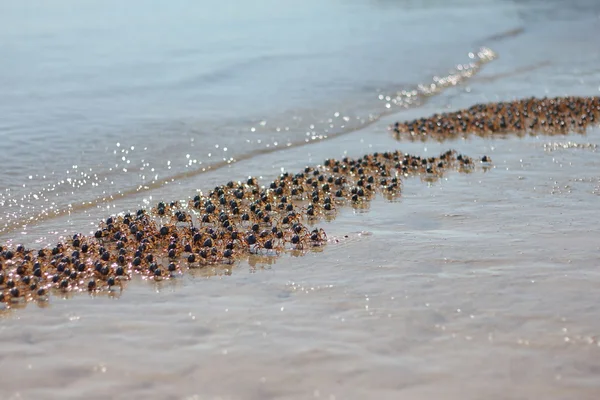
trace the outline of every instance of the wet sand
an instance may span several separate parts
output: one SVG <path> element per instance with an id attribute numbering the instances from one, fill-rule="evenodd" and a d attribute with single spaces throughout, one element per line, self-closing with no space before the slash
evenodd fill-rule
<path id="1" fill-rule="evenodd" d="M 464 153 L 492 155 L 494 169 L 465 175 L 455 173 L 429 185 L 413 178 L 405 181 L 402 197 L 391 203 L 377 197 L 366 212 L 343 208 L 334 222 L 319 224 L 333 237 L 350 237 L 303 257 L 285 256 L 252 266 L 244 262 L 230 269 L 218 269 L 170 282 L 149 284 L 133 281 L 119 298 L 81 296 L 63 301 L 54 298 L 49 308 L 28 307 L 13 314 L 1 326 L 2 338 L 12 346 L 2 349 L 3 396 L 18 394 L 23 398 L 130 397 L 203 398 L 398 398 L 493 398 L 596 398 L 599 390 L 597 363 L 599 325 L 595 316 L 595 290 L 600 278 L 596 271 L 600 221 L 594 221 L 599 189 L 597 150 L 584 144 L 599 144 L 598 128 L 583 136 L 506 138 L 498 140 L 478 138 L 460 142 Z M 293 170 L 327 156 L 316 147 L 310 155 L 292 149 L 283 159 L 258 160 L 233 166 L 226 175 L 242 175 L 249 168 L 266 177 L 277 175 L 280 166 Z M 391 121 L 384 121 L 373 130 L 382 134 L 374 144 L 364 140 L 361 132 L 335 140 L 351 154 L 379 151 L 399 145 L 386 130 Z M 427 143 L 426 154 L 459 143 Z M 404 143 L 404 151 L 424 150 L 422 143 Z M 221 180 L 225 175 L 217 173 L 212 179 Z"/>

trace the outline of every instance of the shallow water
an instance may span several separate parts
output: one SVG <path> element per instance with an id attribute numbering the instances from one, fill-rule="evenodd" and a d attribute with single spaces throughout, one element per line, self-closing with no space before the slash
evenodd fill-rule
<path id="1" fill-rule="evenodd" d="M 600 128 L 591 129 L 586 136 L 475 138 L 439 143 L 397 143 L 387 131 L 388 124 L 476 103 L 535 95 L 598 95 L 600 88 L 599 10 L 593 1 L 563 7 L 561 2 L 461 2 L 457 4 L 406 2 L 295 3 L 284 8 L 265 1 L 252 6 L 227 3 L 207 15 L 202 7 L 183 1 L 151 11 L 131 2 L 116 9 L 103 2 L 86 8 L 65 0 L 52 7 L 34 2 L 0 6 L 2 44 L 12 62 L 0 65 L 0 84 L 8 89 L 0 97 L 2 150 L 0 182 L 8 199 L 3 205 L 4 223 L 48 206 L 42 200 L 20 198 L 69 177 L 74 163 L 114 182 L 51 192 L 56 206 L 113 195 L 114 201 L 5 232 L 3 239 L 39 247 L 57 241 L 57 235 L 91 231 L 105 215 L 182 197 L 250 174 L 268 179 L 284 170 L 295 171 L 328 158 L 392 149 L 427 155 L 453 148 L 473 156 L 490 155 L 495 168 L 468 174 L 451 173 L 437 183 L 405 180 L 401 200 L 391 203 L 377 198 L 366 211 L 342 209 L 335 221 L 318 223 L 332 237 L 350 237 L 302 257 L 285 256 L 186 276 L 175 281 L 157 284 L 133 280 L 119 296 L 52 298 L 47 306 L 12 310 L 0 320 L 0 398 L 291 398 L 516 398 L 596 399 L 600 393 L 599 334 L 595 290 L 598 286 L 600 163 Z M 270 126 L 291 127 L 285 137 L 303 141 L 308 127 L 344 111 L 353 118 L 386 112 L 378 94 L 410 89 L 468 60 L 467 53 L 485 44 L 500 56 L 463 85 L 446 90 L 422 104 L 331 139 L 255 156 L 142 193 L 122 197 L 114 195 L 142 183 L 139 170 L 113 166 L 123 156 L 140 167 L 142 157 L 163 179 L 186 169 L 187 156 L 206 163 L 226 145 L 235 159 L 284 137 Z M 493 36 L 519 28 L 513 35 Z"/>

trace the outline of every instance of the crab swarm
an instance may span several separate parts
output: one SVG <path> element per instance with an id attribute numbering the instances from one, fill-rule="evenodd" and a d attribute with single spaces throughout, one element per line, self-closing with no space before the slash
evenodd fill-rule
<path id="1" fill-rule="evenodd" d="M 422 118 L 404 122 L 397 122 L 391 127 L 397 139 L 409 138 L 415 140 L 424 140 L 432 138 L 440 141 L 442 140 L 474 134 L 480 136 L 488 136 L 494 134 L 525 133 L 550 135 L 565 134 L 572 132 L 583 132 L 588 126 L 598 124 L 600 116 L 600 97 L 558 97 L 541 99 L 531 98 L 506 102 L 488 103 L 475 105 L 469 108 L 454 112 L 435 114 L 427 118 Z"/>
<path id="2" fill-rule="evenodd" d="M 5 307 L 30 301 L 45 301 L 52 292 L 62 293 L 87 291 L 95 293 L 118 289 L 135 274 L 147 279 L 160 280 L 177 277 L 190 268 L 233 263 L 252 254 L 274 256 L 286 251 L 299 251 L 326 244 L 327 238 L 324 230 L 312 227 L 319 219 L 334 218 L 340 206 L 365 207 L 377 192 L 389 199 L 400 195 L 402 177 L 420 175 L 427 179 L 437 179 L 448 169 L 471 170 L 475 164 L 471 158 L 449 151 L 437 157 L 423 158 L 397 152 L 375 153 L 355 159 L 327 160 L 320 167 L 308 167 L 296 174 L 284 173 L 267 186 L 260 186 L 255 178 L 249 178 L 244 182 L 232 182 L 216 187 L 206 195 L 198 194 L 187 202 L 158 203 L 155 208 L 108 217 L 91 236 L 76 234 L 51 247 L 34 250 L 19 246 L 0 246 L 0 300 Z M 489 163 L 489 157 L 483 157 L 482 162 Z"/>

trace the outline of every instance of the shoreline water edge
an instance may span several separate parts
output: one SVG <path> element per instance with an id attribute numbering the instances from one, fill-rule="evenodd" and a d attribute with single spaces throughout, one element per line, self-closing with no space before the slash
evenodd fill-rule
<path id="1" fill-rule="evenodd" d="M 358 159 L 327 160 L 321 165 L 306 168 L 297 174 L 284 173 L 267 186 L 261 186 L 255 178 L 249 178 L 247 182 L 231 182 L 214 188 L 207 196 L 197 195 L 186 204 L 178 202 L 161 202 L 152 209 L 111 216 L 102 222 L 92 238 L 77 234 L 51 248 L 32 250 L 21 245 L 0 247 L 0 301 L 6 308 L 28 302 L 46 302 L 51 294 L 86 292 L 95 293 L 119 290 L 135 273 L 147 279 L 161 280 L 180 276 L 185 270 L 232 263 L 251 254 L 263 254 L 274 257 L 283 252 L 300 252 L 327 244 L 327 234 L 321 229 L 308 227 L 323 219 L 334 219 L 337 208 L 345 206 L 362 207 L 378 194 L 390 199 L 400 195 L 402 180 L 418 175 L 429 180 L 439 179 L 448 168 L 470 173 L 477 165 L 490 166 L 492 161 L 486 154 L 476 160 L 450 150 L 436 157 L 423 157 L 394 152 L 368 154 Z M 509 102 L 478 104 L 468 109 L 395 124 L 390 128 L 397 139 L 442 141 L 459 136 L 524 135 L 563 135 L 573 132 L 584 133 L 589 126 L 597 125 L 600 118 L 600 97 L 566 97 L 538 99 L 531 98 Z"/>

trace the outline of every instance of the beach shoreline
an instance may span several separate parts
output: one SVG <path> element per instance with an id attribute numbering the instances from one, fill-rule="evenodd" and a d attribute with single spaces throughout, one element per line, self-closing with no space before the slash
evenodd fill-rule
<path id="1" fill-rule="evenodd" d="M 0 6 L 0 32 L 8 60 L 0 66 L 0 134 L 4 151 L 0 164 L 0 225 L 20 227 L 0 235 L 0 242 L 36 250 L 95 235 L 99 222 L 111 265 L 119 262 L 117 244 L 103 234 L 107 221 L 141 209 L 159 211 L 158 202 L 188 202 L 197 195 L 208 196 L 217 185 L 247 183 L 250 174 L 266 186 L 286 172 L 294 175 L 329 159 L 343 160 L 395 151 L 428 159 L 452 149 L 476 161 L 470 174 L 450 169 L 439 178 L 428 160 L 424 175 L 403 177 L 399 196 L 372 196 L 360 206 L 337 202 L 335 216 L 305 222 L 309 233 L 327 234 L 327 244 L 303 248 L 271 255 L 267 236 L 260 241 L 265 254 L 249 253 L 224 266 L 213 264 L 183 271 L 176 279 L 158 279 L 141 273 L 109 291 L 54 291 L 47 302 L 16 303 L 0 314 L 0 398 L 12 398 L 330 399 L 482 399 L 598 399 L 598 357 L 600 332 L 597 311 L 600 168 L 600 127 L 592 123 L 585 133 L 487 135 L 516 109 L 483 109 L 497 124 L 464 138 L 454 134 L 432 141 L 438 123 L 459 128 L 456 111 L 482 104 L 571 96 L 600 96 L 600 51 L 598 45 L 600 10 L 596 1 L 578 0 L 573 3 L 499 0 L 444 2 L 260 2 L 228 4 L 177 1 L 151 7 L 136 1 L 116 5 L 94 1 L 84 4 L 66 0 L 59 4 L 7 3 Z M 473 60 L 467 53 L 488 45 L 497 57 L 471 76 L 408 108 L 402 106 L 418 85 L 440 82 Z M 411 140 L 403 130 L 394 135 L 393 125 L 404 120 L 429 140 Z M 325 196 L 321 192 L 314 206 L 325 211 Z M 150 253 L 171 244 L 158 241 Z M 196 173 L 221 162 L 222 168 Z M 227 242 L 218 246 L 224 257 Z M 160 185 L 143 190 L 153 180 Z"/>

